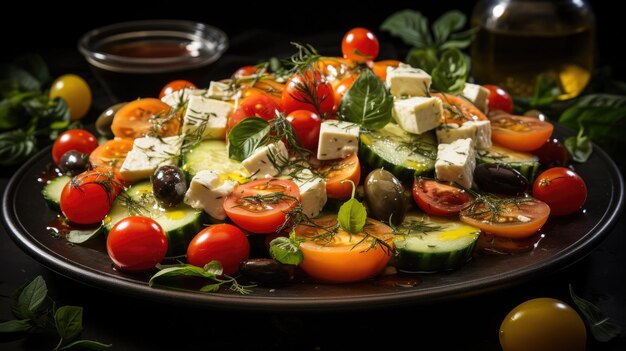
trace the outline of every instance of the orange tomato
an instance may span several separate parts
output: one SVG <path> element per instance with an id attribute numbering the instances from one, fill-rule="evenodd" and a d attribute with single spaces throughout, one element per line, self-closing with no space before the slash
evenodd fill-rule
<path id="1" fill-rule="evenodd" d="M 466 121 L 488 120 L 487 119 L 486 115 L 475 106 L 464 98 L 450 94 L 434 93 L 431 96 L 440 98 L 444 104 L 443 117 L 445 121 L 444 123 L 453 123 L 461 125 Z"/>
<path id="2" fill-rule="evenodd" d="M 158 99 L 152 98 L 145 98 L 130 102 L 121 108 L 115 115 L 112 122 L 111 129 L 115 137 L 130 138 L 142 137 L 155 128 L 158 133 L 161 137 L 174 136 L 179 134 L 179 130 L 181 123 L 179 115 L 169 115 L 170 110 L 170 106 Z"/>
<path id="3" fill-rule="evenodd" d="M 552 134 L 554 128 L 551 123 L 542 121 L 536 118 L 530 117 L 515 116 L 504 114 L 491 118 L 492 136 L 492 140 L 497 143 L 504 146 L 517 151 L 533 151 L 541 148 Z"/>
<path id="4" fill-rule="evenodd" d="M 340 57 L 326 57 L 322 58 L 315 62 L 314 69 L 325 77 L 327 81 L 332 82 L 336 80 L 339 80 L 351 74 L 353 69 L 355 66 L 354 62 Z"/>
<path id="5" fill-rule="evenodd" d="M 168 83 L 164 86 L 160 92 L 159 97 L 161 99 L 165 96 L 173 93 L 173 92 L 181 90 L 187 88 L 195 89 L 198 87 L 194 84 L 186 80 L 175 80 Z"/>
<path id="6" fill-rule="evenodd" d="M 341 199 L 345 200 L 351 197 L 353 185 L 346 180 L 350 180 L 356 185 L 358 185 L 360 178 L 360 162 L 357 154 L 354 154 L 343 159 L 329 161 L 324 163 L 316 170 L 325 177 L 327 196 L 330 198 Z"/>
<path id="7" fill-rule="evenodd" d="M 337 110 L 346 92 L 350 89 L 354 82 L 358 78 L 358 74 L 353 74 L 340 80 L 336 80 L 330 84 L 333 86 L 334 94 L 334 104 L 335 102 L 334 110 Z"/>
<path id="8" fill-rule="evenodd" d="M 327 215 L 314 220 L 317 226 L 301 225 L 295 228 L 296 236 L 305 240 L 300 245 L 304 258 L 300 266 L 307 274 L 316 279 L 328 282 L 341 283 L 361 281 L 375 276 L 381 272 L 390 260 L 393 235 L 390 227 L 378 221 L 368 218 L 364 229 L 371 235 L 386 243 L 390 247 L 384 247 L 379 244 L 372 246 L 374 238 L 367 238 L 365 233 L 349 233 L 340 228 L 333 236 L 323 235 L 328 232 L 323 228 L 334 228 L 337 224 L 337 215 Z"/>
<path id="9" fill-rule="evenodd" d="M 124 180 L 119 171 L 128 153 L 132 150 L 134 139 L 130 138 L 114 138 L 116 139 L 109 140 L 99 146 L 93 151 L 91 153 L 89 157 L 90 163 L 95 167 L 101 167 L 114 173 L 116 178 L 120 180 Z"/>
<path id="10" fill-rule="evenodd" d="M 278 106 L 282 103 L 282 93 L 284 89 L 284 84 L 279 83 L 272 79 L 261 79 L 253 84 L 252 86 L 249 86 L 244 89 L 242 97 L 247 98 L 252 96 L 261 95 L 267 96 L 275 101 Z"/>
<path id="11" fill-rule="evenodd" d="M 388 67 L 398 67 L 400 63 L 400 61 L 396 60 L 382 60 L 384 61 L 380 61 L 374 62 L 372 69 L 375 74 L 383 81 L 385 81 L 386 80 L 387 70 Z"/>

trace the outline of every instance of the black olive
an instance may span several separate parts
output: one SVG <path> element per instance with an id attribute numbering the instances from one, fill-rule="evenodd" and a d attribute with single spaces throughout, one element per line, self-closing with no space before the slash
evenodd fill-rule
<path id="1" fill-rule="evenodd" d="M 71 150 L 64 153 L 60 158 L 58 166 L 62 173 L 68 173 L 72 175 L 77 175 L 81 173 L 90 169 L 91 165 L 88 154 L 82 153 L 76 150 Z"/>
<path id="2" fill-rule="evenodd" d="M 492 193 L 507 195 L 521 195 L 528 189 L 529 183 L 527 179 L 518 171 L 505 164 L 494 163 L 496 164 L 481 164 L 476 167 L 474 173 L 474 181 L 481 190 Z"/>
<path id="3" fill-rule="evenodd" d="M 164 207 L 173 207 L 180 203 L 184 198 L 187 188 L 186 180 L 183 172 L 178 167 L 166 165 L 158 168 L 152 176 L 151 178 L 153 193 L 157 201 Z"/>
<path id="4" fill-rule="evenodd" d="M 392 224 L 397 225 L 401 224 L 404 219 L 406 211 L 406 207 L 404 193 L 404 189 L 400 181 L 391 173 L 381 168 L 374 170 L 368 174 L 365 180 L 364 187 L 365 198 L 371 215 L 375 218 L 387 222 L 391 218 Z"/>
<path id="5" fill-rule="evenodd" d="M 246 259 L 240 263 L 239 271 L 248 279 L 262 286 L 270 286 L 283 285 L 288 283 L 293 279 L 295 266 L 289 265 L 285 265 L 273 259 L 264 258 Z"/>
<path id="6" fill-rule="evenodd" d="M 95 125 L 97 130 L 99 134 L 109 139 L 114 137 L 114 136 L 111 130 L 111 126 L 114 116 L 117 112 L 122 107 L 127 104 L 125 102 L 119 103 L 114 105 L 110 107 L 100 114 L 100 115 L 96 121 Z"/>

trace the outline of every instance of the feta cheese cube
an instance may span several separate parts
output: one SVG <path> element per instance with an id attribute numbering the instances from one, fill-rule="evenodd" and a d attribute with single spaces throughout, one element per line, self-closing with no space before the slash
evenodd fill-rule
<path id="1" fill-rule="evenodd" d="M 229 103 L 223 101 L 207 98 L 203 96 L 193 95 L 189 98 L 183 121 L 183 133 L 192 134 L 202 132 L 201 139 L 225 139 L 227 121 L 229 116 L 233 110 L 233 106 Z"/>
<path id="2" fill-rule="evenodd" d="M 224 220 L 226 216 L 223 206 L 224 201 L 229 194 L 234 190 L 238 183 L 229 179 L 222 180 L 219 174 L 213 171 L 207 170 L 202 170 L 193 177 L 184 198 L 184 202 L 195 209 L 202 210 L 215 219 L 220 220 Z"/>
<path id="3" fill-rule="evenodd" d="M 120 173 L 125 180 L 132 182 L 144 179 L 149 178 L 160 165 L 177 165 L 180 155 L 183 139 L 181 136 L 172 136 L 163 138 L 149 137 L 135 138 L 132 150 L 129 152 L 120 169 Z"/>
<path id="4" fill-rule="evenodd" d="M 281 167 L 285 165 L 288 161 L 288 152 L 283 142 L 279 140 L 278 142 L 269 144 L 256 149 L 254 153 L 242 161 L 242 164 L 250 174 L 252 179 L 256 179 L 273 177 L 279 174 Z"/>
<path id="5" fill-rule="evenodd" d="M 386 84 L 390 89 L 391 93 L 397 98 L 416 96 L 428 96 L 432 80 L 431 76 L 423 70 L 415 68 L 407 64 L 401 63 L 397 68 L 391 67 L 387 68 Z"/>
<path id="6" fill-rule="evenodd" d="M 216 81 L 211 81 L 208 89 L 205 96 L 215 99 L 220 100 L 229 100 L 237 98 L 238 92 L 231 88 L 228 84 Z"/>
<path id="7" fill-rule="evenodd" d="M 318 147 L 317 158 L 320 160 L 327 160 L 347 157 L 358 152 L 358 143 L 360 128 L 357 124 L 349 122 L 334 120 L 328 120 L 321 123 Z"/>
<path id="8" fill-rule="evenodd" d="M 464 88 L 461 94 L 466 98 L 472 103 L 479 109 L 484 112 L 487 112 L 489 90 L 481 86 L 476 84 L 466 83 Z"/>
<path id="9" fill-rule="evenodd" d="M 282 174 L 285 175 L 290 175 L 290 178 L 297 184 L 300 191 L 301 199 L 301 206 L 304 214 L 311 218 L 318 216 L 323 208 L 327 201 L 326 184 L 324 178 L 315 174 L 309 169 L 305 168 L 287 167 Z"/>
<path id="10" fill-rule="evenodd" d="M 465 122 L 464 124 L 460 126 L 455 123 L 444 124 L 438 127 L 436 131 L 437 139 L 439 144 L 448 144 L 453 142 L 459 139 L 465 139 L 467 138 L 472 139 L 473 144 L 475 144 L 477 135 L 477 127 L 473 124 L 469 122 Z"/>
<path id="11" fill-rule="evenodd" d="M 177 108 L 182 104 L 186 104 L 191 96 L 201 96 L 205 94 L 207 90 L 203 89 L 186 88 L 179 90 L 175 91 L 170 94 L 164 96 L 161 100 L 173 108 Z"/>
<path id="12" fill-rule="evenodd" d="M 489 120 L 481 120 L 479 121 L 473 121 L 465 122 L 465 124 L 469 124 L 475 126 L 476 128 L 475 148 L 482 150 L 488 149 L 492 147 L 491 132 L 492 134 L 491 124 Z"/>
<path id="13" fill-rule="evenodd" d="M 441 180 L 454 182 L 466 188 L 470 188 L 473 181 L 473 172 L 476 166 L 475 151 L 472 145 L 472 138 L 458 139 L 450 144 L 439 144 L 437 157 L 435 165 L 436 177 Z"/>
<path id="14" fill-rule="evenodd" d="M 413 98 L 395 100 L 391 115 L 401 128 L 408 132 L 415 134 L 420 134 L 438 127 L 440 123 L 443 110 L 443 104 L 440 99 L 432 97 L 411 97 Z"/>

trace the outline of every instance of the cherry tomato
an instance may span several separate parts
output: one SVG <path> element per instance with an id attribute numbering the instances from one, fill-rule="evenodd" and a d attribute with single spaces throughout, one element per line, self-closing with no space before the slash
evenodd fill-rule
<path id="1" fill-rule="evenodd" d="M 158 135 L 162 137 L 173 136 L 178 135 L 181 122 L 181 118 L 169 118 L 168 115 L 170 110 L 170 106 L 158 99 L 152 98 L 143 98 L 128 103 L 119 109 L 114 115 L 111 126 L 111 131 L 115 137 L 128 138 L 136 138 L 144 136 L 153 129 L 158 123 Z"/>
<path id="2" fill-rule="evenodd" d="M 67 74 L 61 76 L 54 81 L 51 86 L 49 95 L 50 99 L 54 99 L 58 97 L 62 98 L 68 105 L 70 113 L 70 119 L 74 121 L 82 119 L 88 112 L 92 102 L 92 93 L 90 87 L 84 79 L 74 74 Z"/>
<path id="3" fill-rule="evenodd" d="M 343 159 L 322 162 L 320 166 L 316 167 L 319 173 L 324 175 L 326 182 L 327 197 L 331 198 L 346 200 L 351 197 L 353 187 L 351 183 L 346 180 L 350 180 L 357 186 L 359 182 L 361 173 L 360 166 L 360 162 L 357 154 L 354 154 Z"/>
<path id="4" fill-rule="evenodd" d="M 312 151 L 316 151 L 318 144 L 321 125 L 320 117 L 316 113 L 305 110 L 295 110 L 288 114 L 287 119 L 293 127 L 303 147 Z"/>
<path id="5" fill-rule="evenodd" d="M 285 221 L 286 217 L 285 213 L 293 209 L 301 200 L 299 189 L 297 185 L 291 180 L 276 179 L 261 179 L 244 184 L 238 185 L 224 201 L 223 207 L 227 215 L 235 224 L 244 229 L 254 233 L 268 234 L 276 231 Z"/>
<path id="6" fill-rule="evenodd" d="M 130 138 L 114 138 L 116 139 L 109 140 L 100 145 L 90 153 L 89 159 L 93 167 L 101 167 L 109 170 L 114 173 L 117 179 L 121 181 L 124 180 L 120 172 L 120 169 L 128 153 L 132 150 L 134 143 L 134 139 Z"/>
<path id="7" fill-rule="evenodd" d="M 117 222 L 110 230 L 107 237 L 107 251 L 111 259 L 119 269 L 132 272 L 149 270 L 153 268 L 164 259 L 168 248 L 168 240 L 163 230 L 159 224 L 151 218 L 139 216 L 129 216 Z"/>
<path id="8" fill-rule="evenodd" d="M 270 79 L 261 79 L 257 81 L 255 81 L 250 87 L 249 83 L 243 83 L 242 86 L 247 86 L 242 93 L 242 97 L 245 99 L 252 96 L 257 95 L 264 95 L 271 98 L 277 106 L 282 106 L 282 94 L 285 85 L 274 80 Z"/>
<path id="9" fill-rule="evenodd" d="M 335 103 L 334 110 L 337 110 L 342 101 L 343 97 L 349 89 L 350 89 L 354 82 L 358 77 L 358 75 L 354 74 L 342 79 L 333 83 L 334 91 L 334 101 Z"/>
<path id="10" fill-rule="evenodd" d="M 166 84 L 161 90 L 159 96 L 161 100 L 164 96 L 172 94 L 173 92 L 181 90 L 187 88 L 195 89 L 198 87 L 194 84 L 186 80 L 175 80 Z"/>
<path id="11" fill-rule="evenodd" d="M 109 211 L 115 198 L 123 188 L 121 184 L 116 180 L 113 173 L 101 168 L 94 168 L 92 170 L 79 174 L 66 184 L 62 191 L 60 199 L 60 207 L 63 214 L 72 222 L 79 224 L 90 224 L 97 223 L 103 220 Z"/>
<path id="12" fill-rule="evenodd" d="M 344 35 L 342 42 L 342 49 L 343 57 L 357 62 L 364 62 L 368 60 L 374 60 L 378 56 L 379 50 L 379 43 L 377 38 L 374 33 L 367 29 L 358 27 L 360 28 L 353 28 Z"/>
<path id="13" fill-rule="evenodd" d="M 451 184 L 420 178 L 415 178 L 413 186 L 413 197 L 418 206 L 425 212 L 431 215 L 446 216 L 453 216 L 458 214 L 461 210 L 472 202 L 473 198 L 469 193 Z"/>
<path id="14" fill-rule="evenodd" d="M 537 118 L 508 115 L 501 115 L 491 118 L 492 134 L 492 140 L 501 145 L 517 151 L 533 151 L 538 149 L 544 145 L 546 140 L 551 136 L 554 128 L 552 124 L 548 122 L 541 121 Z"/>
<path id="15" fill-rule="evenodd" d="M 516 198 L 514 202 L 512 199 L 491 198 L 491 202 L 497 201 L 498 212 L 494 213 L 490 206 L 483 202 L 468 207 L 460 211 L 460 221 L 479 228 L 483 231 L 489 233 L 502 237 L 518 239 L 530 237 L 539 231 L 547 220 L 550 213 L 550 207 L 545 203 L 539 200 L 531 198 Z"/>
<path id="16" fill-rule="evenodd" d="M 487 116 L 473 104 L 461 97 L 449 94 L 437 93 L 433 93 L 432 96 L 440 98 L 442 100 L 444 107 L 443 112 L 443 118 L 445 119 L 445 123 L 454 123 L 460 125 L 467 121 L 487 120 Z"/>
<path id="17" fill-rule="evenodd" d="M 244 233 L 238 228 L 229 224 L 215 224 L 204 229 L 195 236 L 190 243 L 187 250 L 187 260 L 189 264 L 201 267 L 214 260 L 218 261 L 222 264 L 224 274 L 232 275 L 238 271 L 240 263 L 249 257 L 250 247 L 248 240 Z"/>
<path id="18" fill-rule="evenodd" d="M 491 111 L 499 110 L 511 114 L 513 111 L 513 100 L 507 92 L 501 88 L 495 85 L 484 85 L 483 87 L 489 90 L 488 103 L 488 109 Z"/>
<path id="19" fill-rule="evenodd" d="M 241 67 L 235 71 L 232 76 L 233 79 L 238 79 L 248 77 L 253 75 L 257 73 L 258 72 L 258 68 L 256 66 L 248 65 L 249 66 L 245 66 Z"/>
<path id="20" fill-rule="evenodd" d="M 372 237 L 368 238 L 362 233 L 349 233 L 340 228 L 332 237 L 323 235 L 331 228 L 335 228 L 337 223 L 337 215 L 327 215 L 313 220 L 317 226 L 303 225 L 296 227 L 296 236 L 305 240 L 300 246 L 304 259 L 300 266 L 307 274 L 316 279 L 328 282 L 340 283 L 361 281 L 375 276 L 381 272 L 390 260 L 392 253 L 393 240 L 392 229 L 386 225 L 371 218 L 367 218 L 367 233 L 377 238 L 390 246 L 384 247 L 379 244 L 372 246 Z"/>
<path id="21" fill-rule="evenodd" d="M 276 112 L 283 112 L 283 107 L 273 99 L 267 96 L 260 94 L 252 95 L 244 99 L 240 102 L 239 107 L 228 117 L 227 130 L 228 132 L 237 124 L 242 120 L 249 117 L 259 117 L 268 121 L 276 117 Z"/>
<path id="22" fill-rule="evenodd" d="M 61 156 L 68 151 L 75 150 L 85 154 L 89 154 L 98 147 L 98 142 L 94 135 L 88 131 L 81 129 L 71 129 L 59 135 L 53 144 L 52 151 L 52 157 L 55 164 L 58 164 Z"/>
<path id="23" fill-rule="evenodd" d="M 567 150 L 563 144 L 559 140 L 555 138 L 549 138 L 542 147 L 532 152 L 539 157 L 539 160 L 542 166 L 564 166 L 568 164 L 569 160 L 569 155 Z"/>
<path id="24" fill-rule="evenodd" d="M 560 300 L 549 298 L 536 298 L 522 303 L 509 312 L 500 326 L 499 338 L 503 351 L 552 351 L 557 350 L 584 351 L 586 347 L 586 331 L 584 323 L 578 313 L 568 305 Z"/>
<path id="25" fill-rule="evenodd" d="M 345 77 L 348 75 L 352 74 L 355 65 L 353 61 L 338 57 L 323 57 L 316 61 L 314 65 L 314 69 L 321 74 L 327 81 L 332 82 Z"/>
<path id="26" fill-rule="evenodd" d="M 584 180 L 575 172 L 568 168 L 562 167 L 555 167 L 547 170 L 540 174 L 535 181 L 533 187 L 533 196 L 547 203 L 550 208 L 551 214 L 558 216 L 571 214 L 580 210 L 585 202 L 587 194 L 587 189 Z"/>
<path id="27" fill-rule="evenodd" d="M 282 103 L 283 107 L 287 113 L 297 110 L 308 110 L 316 113 L 324 118 L 333 112 L 334 104 L 334 93 L 332 87 L 318 72 L 308 71 L 303 73 L 294 75 L 287 81 L 282 94 Z"/>

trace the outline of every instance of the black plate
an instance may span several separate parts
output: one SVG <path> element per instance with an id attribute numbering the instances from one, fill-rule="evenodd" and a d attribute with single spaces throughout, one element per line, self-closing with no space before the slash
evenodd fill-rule
<path id="1" fill-rule="evenodd" d="M 459 270 L 445 273 L 419 275 L 421 283 L 410 288 L 370 281 L 352 284 L 332 285 L 313 283 L 299 283 L 278 289 L 256 288 L 253 294 L 244 296 L 226 291 L 218 293 L 206 294 L 148 288 L 145 276 L 133 276 L 114 270 L 101 239 L 90 246 L 71 246 L 63 239 L 55 239 L 46 231 L 46 225 L 58 214 L 47 206 L 41 195 L 42 185 L 35 180 L 51 161 L 50 148 L 43 150 L 21 167 L 8 184 L 2 203 L 3 218 L 13 239 L 21 248 L 48 268 L 77 281 L 111 291 L 166 302 L 226 309 L 269 310 L 315 310 L 360 309 L 412 303 L 424 303 L 479 294 L 528 281 L 571 264 L 591 251 L 611 229 L 621 213 L 624 196 L 624 184 L 618 169 L 606 153 L 596 147 L 592 156 L 585 164 L 576 164 L 576 171 L 585 179 L 588 189 L 588 196 L 583 214 L 557 219 L 551 218 L 542 230 L 546 235 L 532 252 L 505 256 L 479 255 Z M 557 125 L 557 135 L 572 135 L 564 128 Z"/>

